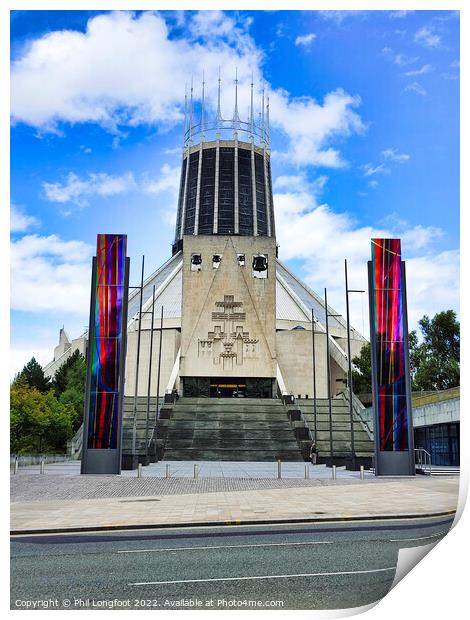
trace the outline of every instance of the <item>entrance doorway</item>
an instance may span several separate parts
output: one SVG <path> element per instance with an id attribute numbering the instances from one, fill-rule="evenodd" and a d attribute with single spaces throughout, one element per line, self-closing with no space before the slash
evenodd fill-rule
<path id="1" fill-rule="evenodd" d="M 183 397 L 190 397 L 233 398 L 275 398 L 274 394 L 275 380 L 271 378 L 262 378 L 218 377 L 182 377 L 183 387 Z"/>
<path id="2" fill-rule="evenodd" d="M 214 379 L 211 379 L 210 386 L 210 396 L 217 398 L 226 398 L 230 397 L 239 398 L 244 398 L 246 395 L 246 380 L 238 378 L 234 379 L 226 378 L 218 378 Z"/>

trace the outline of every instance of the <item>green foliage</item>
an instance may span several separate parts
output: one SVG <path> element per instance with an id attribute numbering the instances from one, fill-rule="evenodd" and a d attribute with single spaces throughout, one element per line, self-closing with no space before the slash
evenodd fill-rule
<path id="1" fill-rule="evenodd" d="M 52 380 L 52 387 L 54 388 L 55 392 L 58 397 L 67 389 L 68 385 L 68 373 L 73 367 L 82 360 L 84 364 L 84 358 L 78 350 L 75 350 L 73 354 L 65 360 L 57 370 Z"/>
<path id="2" fill-rule="evenodd" d="M 352 375 L 352 383 L 353 389 L 356 394 L 370 394 L 372 390 L 371 381 L 371 368 L 370 345 L 368 341 L 362 348 L 359 355 L 353 358 L 352 362 L 356 369 L 353 368 Z"/>
<path id="3" fill-rule="evenodd" d="M 413 387 L 415 391 L 422 390 L 427 391 L 448 389 L 460 385 L 460 325 L 454 310 L 447 310 L 436 314 L 432 319 L 425 315 L 419 322 L 423 340 L 419 343 L 415 332 L 410 333 L 410 362 Z"/>
<path id="4" fill-rule="evenodd" d="M 65 388 L 59 397 L 59 401 L 64 404 L 68 404 L 72 406 L 74 411 L 73 428 L 74 433 L 78 430 L 83 420 L 86 374 L 86 363 L 84 357 L 77 351 L 78 355 L 75 358 L 73 363 L 67 370 Z"/>
<path id="5" fill-rule="evenodd" d="M 436 314 L 432 319 L 425 315 L 419 322 L 422 339 L 420 343 L 417 331 L 413 331 L 409 334 L 410 356 L 410 367 L 412 383 L 412 391 L 431 391 L 448 389 L 460 385 L 460 326 L 454 310 L 447 310 Z M 353 372 L 353 388 L 356 394 L 371 393 L 371 376 L 370 343 L 366 343 L 359 354 L 352 361 L 356 368 Z"/>
<path id="6" fill-rule="evenodd" d="M 44 376 L 42 369 L 34 358 L 25 367 L 11 384 L 10 411 L 11 451 L 18 453 L 52 453 L 65 451 L 67 440 L 73 436 L 82 423 L 83 416 L 86 370 L 85 359 L 77 350 L 57 371 L 51 384 Z"/>
<path id="7" fill-rule="evenodd" d="M 25 381 L 31 388 L 35 388 L 41 392 L 46 392 L 50 387 L 50 379 L 45 377 L 42 367 L 33 356 L 30 361 L 26 364 L 21 372 L 15 377 L 15 381 Z"/>
<path id="8" fill-rule="evenodd" d="M 29 453 L 60 452 L 65 450 L 67 439 L 72 436 L 72 423 L 75 413 L 72 406 L 68 404 L 59 403 L 52 391 L 42 392 L 36 388 L 29 386 L 25 379 L 21 379 L 12 383 L 10 394 L 10 417 L 11 451 L 18 453 Z"/>

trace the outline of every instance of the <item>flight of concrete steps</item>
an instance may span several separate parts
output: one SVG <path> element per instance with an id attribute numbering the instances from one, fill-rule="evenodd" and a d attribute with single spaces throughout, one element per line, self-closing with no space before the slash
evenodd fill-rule
<path id="1" fill-rule="evenodd" d="M 195 398 L 185 397 L 178 400 L 172 407 L 172 411 L 167 420 L 162 419 L 159 424 L 158 434 L 164 444 L 163 456 L 164 460 L 219 461 L 273 461 L 279 459 L 283 461 L 303 461 L 296 437 L 286 412 L 284 404 L 278 399 L 222 398 Z"/>
<path id="2" fill-rule="evenodd" d="M 142 463 L 146 453 L 147 421 L 147 397 L 138 396 L 136 406 L 136 432 L 135 453 L 138 457 Z M 133 441 L 134 398 L 130 396 L 125 396 L 123 406 L 123 437 L 122 446 L 123 464 L 126 468 L 126 460 L 132 455 Z M 151 397 L 149 401 L 149 426 L 148 437 L 151 438 L 155 425 L 151 423 L 155 420 L 156 412 L 156 397 Z M 154 454 L 154 447 L 150 445 L 150 452 Z M 163 399 L 161 397 L 160 402 L 160 406 L 162 406 Z"/>
<path id="3" fill-rule="evenodd" d="M 460 476 L 460 467 L 456 466 L 444 466 L 432 465 L 430 470 L 428 465 L 416 465 L 416 473 L 418 474 L 436 476 L 442 477 L 447 476 Z"/>
<path id="4" fill-rule="evenodd" d="M 333 453 L 336 464 L 340 464 L 344 460 L 348 460 L 351 455 L 351 432 L 349 406 L 348 402 L 341 398 L 333 398 L 332 403 L 332 421 Z M 316 440 L 319 462 L 323 462 L 330 457 L 330 431 L 328 399 L 316 399 L 317 408 L 317 433 Z M 360 420 L 354 415 L 354 439 L 356 456 L 361 463 L 368 466 L 374 452 L 373 440 L 369 435 Z M 297 399 L 294 407 L 301 410 L 313 436 L 314 434 L 314 414 L 313 399 Z"/>

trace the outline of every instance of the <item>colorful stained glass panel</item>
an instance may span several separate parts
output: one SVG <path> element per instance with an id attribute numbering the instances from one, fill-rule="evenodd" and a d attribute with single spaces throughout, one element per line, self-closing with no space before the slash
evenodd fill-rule
<path id="1" fill-rule="evenodd" d="M 406 393 L 404 324 L 403 307 L 403 295 L 400 239 L 372 239 L 373 314 L 375 333 L 376 376 L 377 384 L 376 388 L 380 439 L 379 443 L 381 451 L 404 451 L 408 449 L 408 417 Z"/>
<path id="2" fill-rule="evenodd" d="M 123 315 L 124 277 L 127 239 L 126 235 L 112 235 L 100 234 L 97 238 L 97 254 L 95 279 L 94 335 L 90 342 L 91 377 L 88 435 L 88 448 L 103 449 L 117 449 L 119 401 Z"/>

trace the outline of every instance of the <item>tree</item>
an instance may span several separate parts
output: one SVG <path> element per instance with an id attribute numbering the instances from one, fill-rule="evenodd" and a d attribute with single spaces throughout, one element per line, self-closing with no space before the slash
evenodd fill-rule
<path id="1" fill-rule="evenodd" d="M 370 344 L 368 341 L 362 348 L 359 355 L 353 358 L 352 362 L 354 366 L 352 372 L 352 383 L 355 394 L 369 394 L 372 392 L 371 375 L 371 367 Z"/>
<path id="2" fill-rule="evenodd" d="M 72 424 L 75 414 L 73 407 L 69 404 L 59 403 L 52 391 L 42 392 L 34 387 L 30 387 L 24 377 L 12 383 L 10 394 L 10 419 L 11 451 L 19 453 L 63 452 L 65 448 L 67 439 L 72 436 Z"/>
<path id="3" fill-rule="evenodd" d="M 448 310 L 437 313 L 431 320 L 426 314 L 419 322 L 423 342 L 419 343 L 416 333 L 410 335 L 410 364 L 414 390 L 445 390 L 460 385 L 460 325 L 454 310 Z"/>
<path id="4" fill-rule="evenodd" d="M 80 359 L 84 361 L 84 359 L 80 352 L 77 349 L 66 359 L 56 371 L 52 380 L 52 386 L 54 389 L 57 396 L 60 396 L 67 388 L 67 377 L 69 369 L 73 368 Z"/>
<path id="5" fill-rule="evenodd" d="M 417 331 L 412 331 L 409 335 L 410 365 L 410 371 L 412 383 L 412 391 L 431 391 L 448 389 L 460 385 L 460 326 L 454 310 L 448 310 L 437 313 L 432 319 L 425 315 L 418 323 L 422 339 L 420 343 Z M 365 343 L 359 355 L 351 360 L 357 369 L 353 369 L 353 386 L 355 393 L 371 393 L 371 378 L 370 343 Z"/>
<path id="6" fill-rule="evenodd" d="M 35 388 L 41 392 L 45 392 L 50 389 L 50 379 L 45 377 L 44 372 L 41 365 L 40 365 L 33 356 L 30 361 L 26 364 L 21 372 L 16 376 L 14 381 L 24 380 L 30 387 Z"/>
<path id="7" fill-rule="evenodd" d="M 65 380 L 65 388 L 59 396 L 59 401 L 64 404 L 68 404 L 72 406 L 74 410 L 74 416 L 72 424 L 73 428 L 73 433 L 77 431 L 83 421 L 83 417 L 85 394 L 86 370 L 86 363 L 84 357 L 77 351 L 78 355 L 75 356 L 73 363 L 67 369 Z"/>

